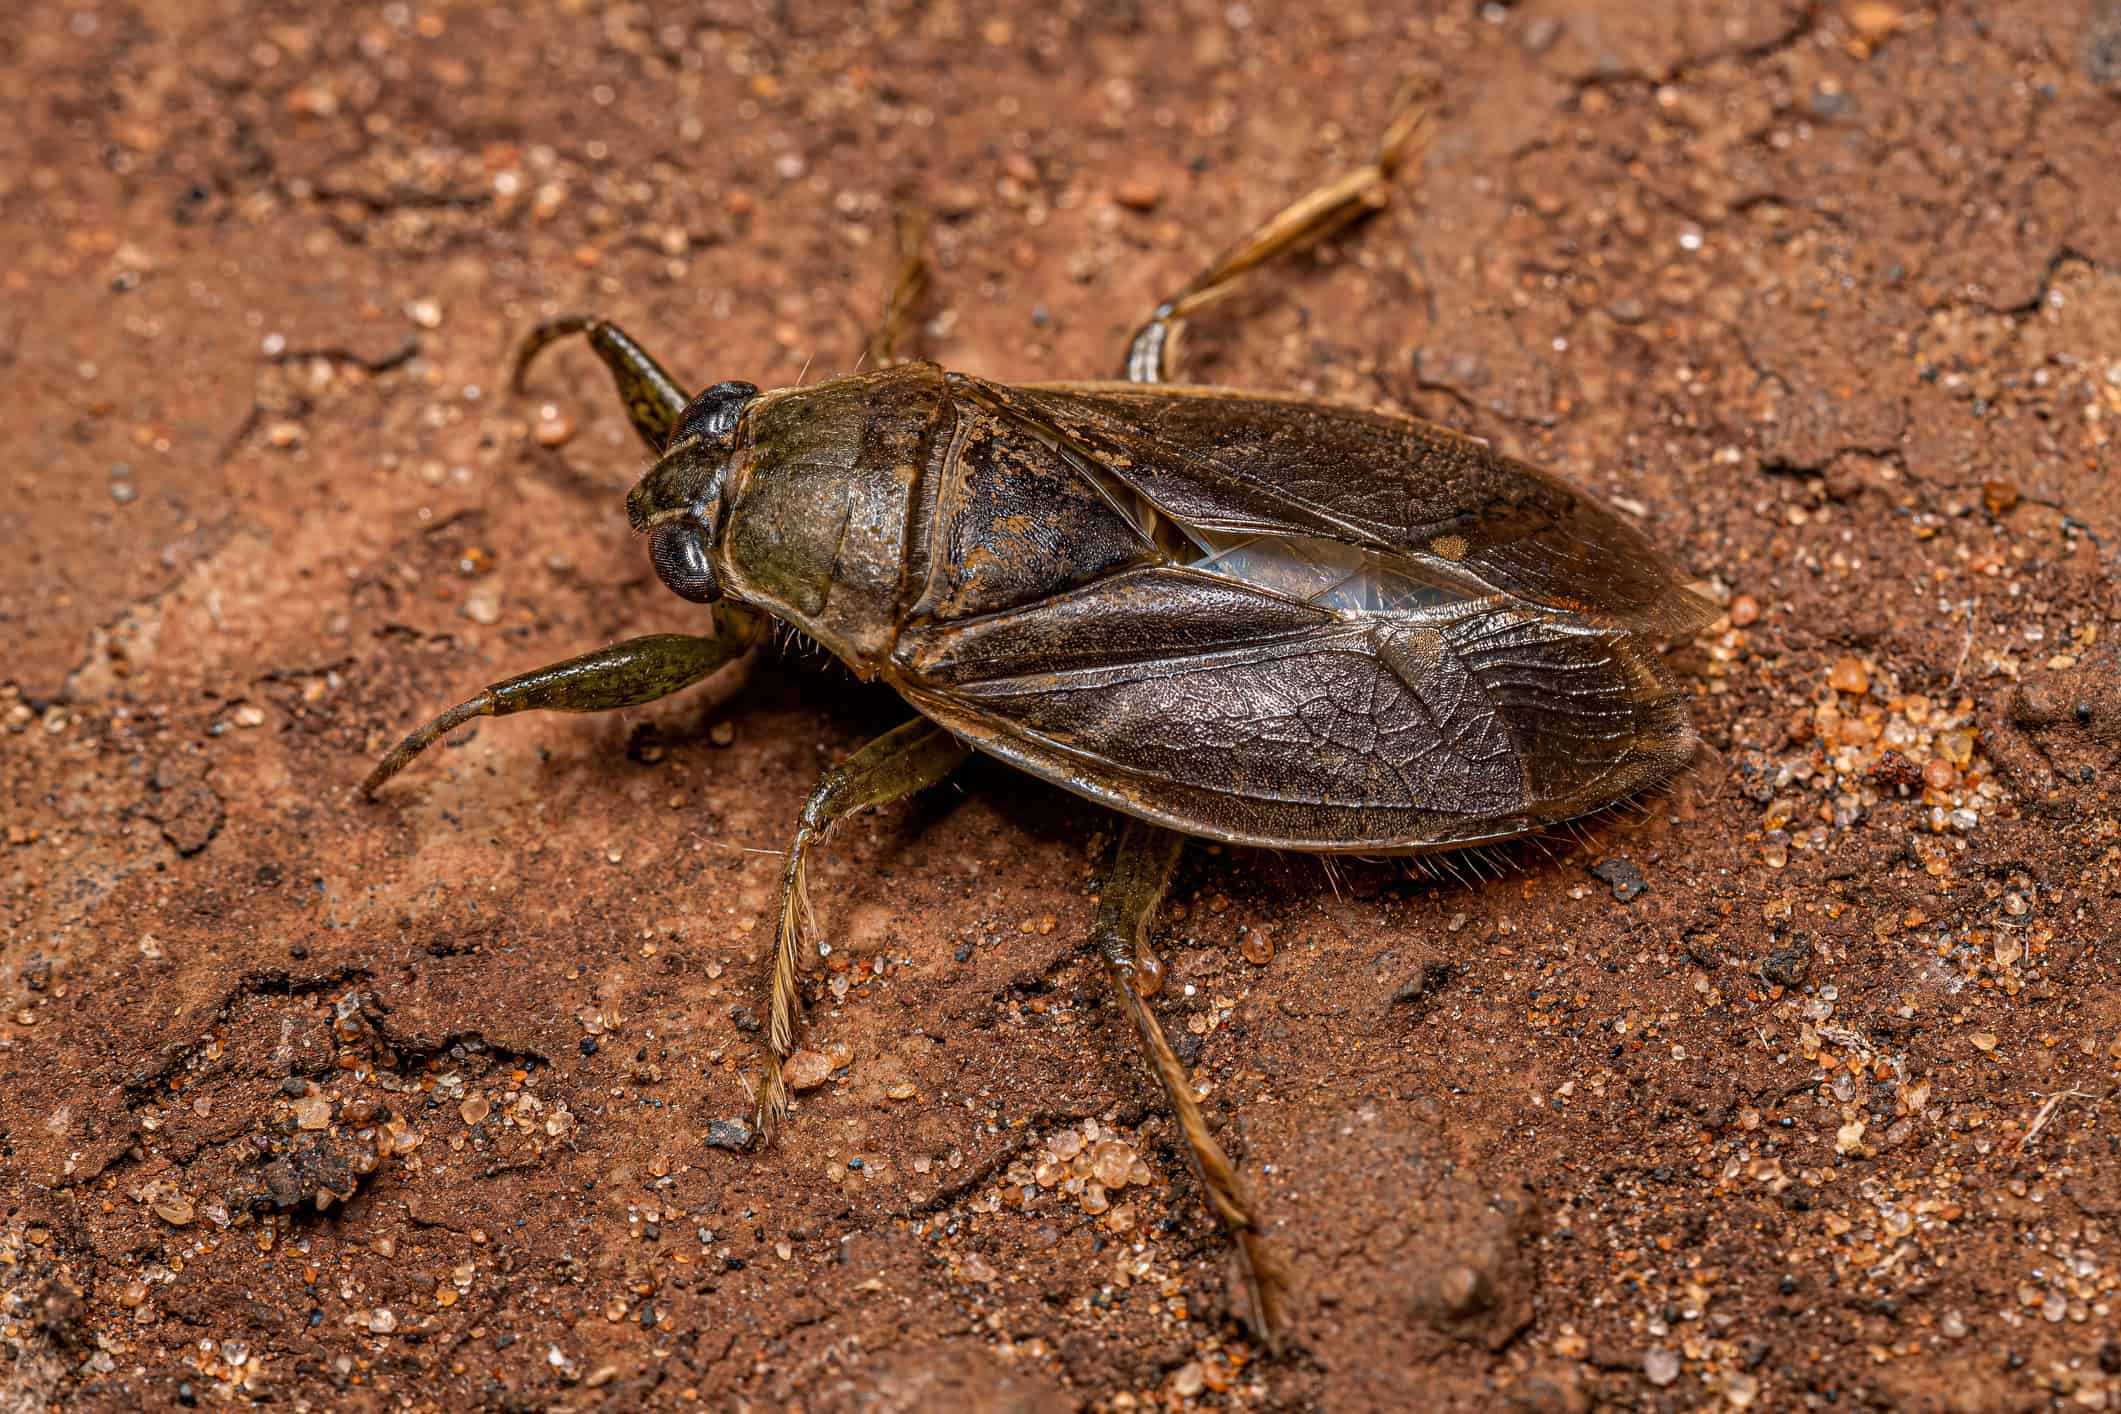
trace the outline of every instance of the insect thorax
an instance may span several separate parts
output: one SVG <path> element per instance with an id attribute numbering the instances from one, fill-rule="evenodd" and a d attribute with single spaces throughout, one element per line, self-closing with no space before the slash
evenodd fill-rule
<path id="1" fill-rule="evenodd" d="M 916 489 L 947 405 L 942 374 L 933 364 L 919 363 L 763 395 L 747 415 L 749 434 L 734 466 L 721 545 L 725 582 L 736 596 L 766 609 L 814 638 L 859 671 L 872 672 L 888 651 L 894 633 Z"/>

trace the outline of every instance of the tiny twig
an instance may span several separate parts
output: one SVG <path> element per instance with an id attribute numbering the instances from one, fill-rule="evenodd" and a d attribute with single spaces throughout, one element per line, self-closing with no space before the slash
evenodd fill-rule
<path id="1" fill-rule="evenodd" d="M 414 358 L 420 352 L 420 341 L 415 337 L 407 337 L 395 351 L 373 358 L 347 348 L 335 346 L 297 349 L 289 348 L 267 355 L 268 361 L 279 365 L 314 360 L 351 364 L 372 375 L 379 375 L 393 370 Z"/>
<path id="2" fill-rule="evenodd" d="M 1975 616 L 1979 609 L 1980 599 L 1977 594 L 1965 602 L 1966 620 L 1961 651 L 1950 682 L 1951 689 L 1957 690 L 1971 652 L 1974 635 Z"/>
<path id="3" fill-rule="evenodd" d="M 2101 1097 L 2072 1087 L 2046 1095 L 2044 1103 L 2017 1147 L 2022 1153 L 2047 1125 L 2056 1111 L 2063 1102 L 2072 1098 L 2092 1100 Z"/>

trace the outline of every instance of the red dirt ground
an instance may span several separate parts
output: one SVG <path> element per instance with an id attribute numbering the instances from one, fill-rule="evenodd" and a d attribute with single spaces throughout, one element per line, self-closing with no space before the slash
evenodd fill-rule
<path id="1" fill-rule="evenodd" d="M 929 1408 L 2121 1408 L 2121 1259 L 2117 543 L 2121 533 L 2121 7 L 2083 4 L 1459 4 L 1069 3 L 1018 13 L 945 4 L 395 3 L 69 0 L 0 14 L 0 364 L 9 390 L 0 856 L 0 1406 Z M 1298 1285 L 1293 1346 L 1267 1359 L 1235 1321 L 1223 1257 L 1131 1042 L 1082 952 L 1103 817 L 991 764 L 841 832 L 814 880 L 832 955 L 810 975 L 809 1042 L 839 1066 L 763 1154 L 709 1146 L 712 1122 L 744 1112 L 778 851 L 817 773 L 904 710 L 827 662 L 769 652 L 705 689 L 626 715 L 485 723 L 363 805 L 352 787 L 398 732 L 481 683 L 630 633 L 697 626 L 625 531 L 619 497 L 642 462 L 598 368 L 575 349 L 542 365 L 527 401 L 501 387 L 510 342 L 547 313 L 589 307 L 619 320 L 688 379 L 786 383 L 852 367 L 892 273 L 892 210 L 903 192 L 936 213 L 926 355 L 999 379 L 1109 375 L 1131 324 L 1247 224 L 1364 151 L 1408 74 L 1444 79 L 1442 133 L 1392 209 L 1193 331 L 1191 375 L 1414 412 L 1488 436 L 1636 513 L 1730 612 L 1675 657 L 1715 757 L 1653 808 L 1484 879 L 1193 850 L 1160 934 L 1174 983 L 1160 1000 Z M 1078 1143 L 1134 1181 L 1102 1201 L 1055 1186 Z"/>

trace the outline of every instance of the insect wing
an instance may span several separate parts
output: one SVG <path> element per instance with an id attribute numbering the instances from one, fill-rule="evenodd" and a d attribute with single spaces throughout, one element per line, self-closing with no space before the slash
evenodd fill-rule
<path id="1" fill-rule="evenodd" d="M 1341 612 L 1188 567 L 1133 568 L 1025 608 L 958 623 L 915 626 L 900 637 L 892 679 L 916 707 L 978 747 L 1041 777 L 1127 812 L 1207 838 L 1316 851 L 1404 852 L 1511 837 L 1595 810 L 1655 784 L 1691 756 L 1695 739 L 1671 685 L 1632 637 L 1492 596 L 1387 614 Z"/>
<path id="2" fill-rule="evenodd" d="M 1076 458 L 1087 475 L 1124 488 L 1173 522 L 1221 540 L 1262 535 L 1341 542 L 1398 557 L 1408 577 L 1453 587 L 1461 596 L 1495 592 L 1526 604 L 1658 635 L 1691 633 L 1714 614 L 1708 603 L 1686 590 L 1639 531 L 1569 484 L 1452 431 L 1409 419 L 1292 399 L 1214 389 L 1093 383 L 1009 386 L 953 375 L 953 391 L 983 403 Z"/>

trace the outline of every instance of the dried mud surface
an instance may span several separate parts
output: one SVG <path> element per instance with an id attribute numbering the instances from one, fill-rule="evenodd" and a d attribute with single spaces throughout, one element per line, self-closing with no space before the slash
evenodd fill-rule
<path id="1" fill-rule="evenodd" d="M 0 1408 L 172 1405 L 877 1408 L 2121 1408 L 2117 756 L 2116 537 L 2121 535 L 2121 9 L 2099 3 L 1392 6 L 911 5 L 299 3 L 74 0 L 0 14 L 0 363 L 8 395 L 0 672 Z M 599 370 L 579 349 L 549 359 L 522 400 L 501 386 L 510 340 L 543 315 L 583 307 L 615 317 L 689 380 L 780 384 L 853 367 L 892 271 L 892 208 L 902 190 L 936 213 L 922 353 L 995 378 L 1108 375 L 1131 323 L 1245 225 L 1364 150 L 1405 75 L 1444 78 L 1439 140 L 1388 212 L 1192 331 L 1193 375 L 1415 412 L 1489 437 L 1636 513 L 1730 612 L 1674 655 L 1715 758 L 1652 807 L 1481 877 L 1192 850 L 1159 935 L 1174 982 L 1159 1000 L 1297 1283 L 1292 1349 L 1268 1360 L 1237 1325 L 1217 1243 L 1129 1038 L 1082 953 L 1103 819 L 1090 807 L 991 765 L 841 831 L 814 878 L 831 954 L 809 974 L 808 1038 L 831 1071 L 762 1154 L 720 1148 L 759 1057 L 759 975 L 782 843 L 815 775 L 903 710 L 813 655 L 771 650 L 702 690 L 621 716 L 484 723 L 362 805 L 352 785 L 401 730 L 482 683 L 626 634 L 698 625 L 625 532 L 619 498 L 641 460 Z"/>

